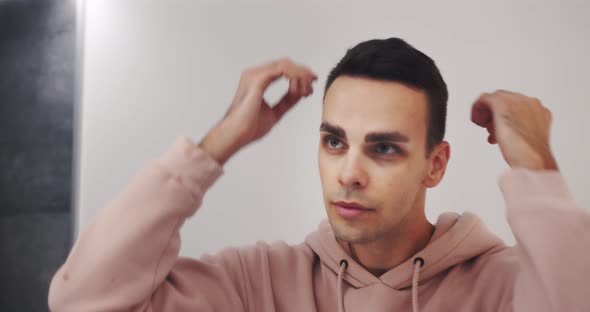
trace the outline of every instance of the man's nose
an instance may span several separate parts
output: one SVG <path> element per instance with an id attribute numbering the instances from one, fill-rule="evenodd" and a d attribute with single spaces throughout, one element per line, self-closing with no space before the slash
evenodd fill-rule
<path id="1" fill-rule="evenodd" d="M 363 163 L 362 154 L 356 152 L 350 151 L 345 157 L 339 176 L 339 183 L 346 188 L 359 189 L 365 188 L 368 182 L 368 176 L 365 170 Z"/>

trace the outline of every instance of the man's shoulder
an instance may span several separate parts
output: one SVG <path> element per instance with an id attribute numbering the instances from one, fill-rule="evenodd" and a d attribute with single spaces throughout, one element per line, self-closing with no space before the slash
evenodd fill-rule
<path id="1" fill-rule="evenodd" d="M 518 249 L 514 246 L 508 246 L 503 244 L 495 247 L 479 255 L 467 260 L 460 264 L 461 267 L 470 271 L 475 271 L 480 273 L 489 272 L 499 274 L 505 273 L 511 275 L 512 275 L 518 272 L 519 268 Z"/>

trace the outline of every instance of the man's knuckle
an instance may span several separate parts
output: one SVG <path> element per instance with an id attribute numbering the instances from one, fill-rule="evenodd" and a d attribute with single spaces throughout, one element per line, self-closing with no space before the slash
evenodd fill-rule
<path id="1" fill-rule="evenodd" d="M 293 64 L 292 60 L 290 58 L 286 57 L 279 59 L 278 65 L 281 70 L 285 70 L 292 66 Z"/>
<path id="2" fill-rule="evenodd" d="M 542 103 L 542 102 L 539 98 L 535 97 L 532 97 L 532 99 L 533 103 L 534 103 L 539 106 L 543 106 Z"/>

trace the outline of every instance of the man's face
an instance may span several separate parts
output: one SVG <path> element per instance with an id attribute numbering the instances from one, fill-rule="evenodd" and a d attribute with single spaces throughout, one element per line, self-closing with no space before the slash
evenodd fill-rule
<path id="1" fill-rule="evenodd" d="M 427 98 L 424 92 L 399 83 L 346 76 L 339 76 L 328 89 L 324 100 L 318 162 L 326 210 L 335 235 L 339 239 L 355 243 L 367 243 L 394 233 L 402 223 L 409 222 L 416 209 L 422 209 L 425 188 L 423 181 L 428 168 L 428 159 L 426 155 L 427 109 Z"/>

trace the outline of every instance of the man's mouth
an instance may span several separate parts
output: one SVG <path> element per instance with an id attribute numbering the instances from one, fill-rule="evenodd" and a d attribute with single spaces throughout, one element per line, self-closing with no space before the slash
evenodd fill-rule
<path id="1" fill-rule="evenodd" d="M 353 202 L 338 201 L 330 203 L 334 206 L 336 211 L 341 217 L 348 218 L 355 218 L 360 216 L 374 211 L 374 209 L 369 208 L 359 203 Z"/>

